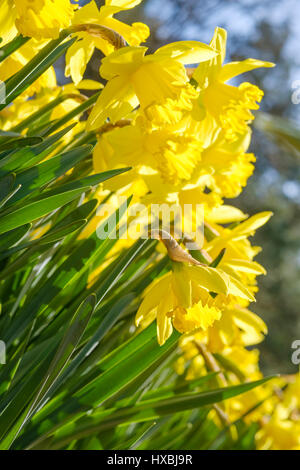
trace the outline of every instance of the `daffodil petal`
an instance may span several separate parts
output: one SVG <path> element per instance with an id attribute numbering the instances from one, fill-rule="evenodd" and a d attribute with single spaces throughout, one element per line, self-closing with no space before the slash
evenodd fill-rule
<path id="1" fill-rule="evenodd" d="M 219 53 L 210 46 L 200 42 L 196 41 L 179 41 L 163 46 L 156 51 L 154 55 L 161 58 L 171 58 L 186 65 L 191 64 L 197 64 L 206 61 L 210 60 L 216 56 Z"/>

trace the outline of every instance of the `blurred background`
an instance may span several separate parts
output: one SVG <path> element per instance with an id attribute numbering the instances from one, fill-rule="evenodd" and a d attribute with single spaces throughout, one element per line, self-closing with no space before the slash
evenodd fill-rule
<path id="1" fill-rule="evenodd" d="M 234 204 L 250 215 L 260 211 L 271 210 L 275 214 L 268 224 L 259 230 L 253 241 L 264 248 L 257 258 L 267 269 L 269 275 L 259 278 L 260 291 L 253 309 L 268 323 L 269 335 L 260 347 L 262 369 L 266 373 L 294 373 L 298 367 L 291 362 L 291 343 L 300 337 L 300 126 L 296 124 L 300 119 L 300 21 L 300 0 L 143 0 L 142 5 L 119 15 L 119 18 L 129 23 L 140 21 L 147 23 L 152 31 L 147 44 L 152 51 L 168 42 L 191 39 L 209 43 L 216 26 L 225 27 L 228 32 L 227 60 L 241 60 L 249 57 L 276 62 L 276 69 L 261 69 L 242 76 L 242 81 L 250 81 L 264 90 L 265 96 L 261 106 L 262 112 L 257 117 L 250 151 L 257 156 L 256 170 L 244 192 L 235 200 L 225 202 Z M 88 69 L 86 78 L 97 78 L 101 55 L 97 52 Z M 64 84 L 63 64 L 58 64 L 59 80 Z M 105 2 L 96 0 L 99 7 Z M 83 5 L 89 1 L 81 0 L 79 4 Z"/>

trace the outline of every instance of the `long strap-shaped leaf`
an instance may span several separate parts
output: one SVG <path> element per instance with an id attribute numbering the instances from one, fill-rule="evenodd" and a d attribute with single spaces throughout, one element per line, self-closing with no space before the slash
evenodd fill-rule
<path id="1" fill-rule="evenodd" d="M 86 271 L 93 260 L 104 248 L 105 244 L 105 240 L 100 239 L 95 235 L 89 238 L 79 245 L 49 279 L 41 285 L 38 285 L 22 309 L 22 314 L 18 316 L 6 333 L 5 340 L 8 345 L 24 331 L 24 329 L 36 316 L 41 314 L 43 310 L 47 308 L 50 303 L 69 283 L 74 282 Z M 108 224 L 112 232 L 117 225 L 119 221 L 126 211 L 128 206 L 128 201 L 125 201 L 116 212 L 109 216 L 103 223 L 104 227 Z M 60 203 L 59 206 L 63 205 L 63 202 L 70 192 L 70 199 L 73 194 L 78 195 L 82 193 L 84 188 L 57 194 L 36 203 L 31 203 L 31 206 L 37 204 L 40 209 L 40 204 L 44 202 L 49 204 L 49 200 L 58 199 Z M 26 207 L 13 212 L 2 218 L 9 218 L 10 223 L 16 223 L 16 219 L 15 214 L 21 217 L 23 211 L 23 216 Z"/>
<path id="2" fill-rule="evenodd" d="M 66 42 L 62 42 L 69 36 L 70 32 L 65 30 L 60 33 L 59 38 L 51 41 L 31 60 L 18 72 L 11 77 L 6 83 L 6 103 L 1 105 L 0 106 L 0 111 L 8 105 L 14 100 L 23 92 L 53 64 L 75 41 L 77 37 L 74 37 Z"/>
<path id="3" fill-rule="evenodd" d="M 23 45 L 30 39 L 29 37 L 25 37 L 21 35 L 18 35 L 11 41 L 4 46 L 0 48 L 0 63 L 3 61 L 10 55 L 18 49 Z"/>
<path id="4" fill-rule="evenodd" d="M 31 224 L 26 224 L 19 227 L 18 228 L 0 235 L 0 251 L 3 251 L 7 249 L 11 246 L 15 244 L 24 237 L 31 227 Z"/>
<path id="5" fill-rule="evenodd" d="M 134 406 L 121 409 L 110 409 L 102 411 L 97 411 L 82 419 L 74 426 L 74 422 L 58 431 L 50 443 L 48 442 L 47 448 L 54 449 L 58 449 L 64 446 L 74 439 L 78 439 L 113 428 L 117 425 L 156 420 L 163 416 L 214 404 L 248 391 L 267 382 L 272 377 L 268 377 L 257 381 L 243 384 L 235 386 L 213 390 L 206 392 L 180 395 L 161 400 L 155 400 L 139 403 Z"/>
<path id="6" fill-rule="evenodd" d="M 12 204 L 27 196 L 33 192 L 42 189 L 47 184 L 65 174 L 69 170 L 86 157 L 92 153 L 92 146 L 86 145 L 53 157 L 33 167 L 23 171 L 16 176 L 16 185 L 21 185 L 21 189 L 11 198 L 8 205 Z"/>
<path id="7" fill-rule="evenodd" d="M 41 116 L 42 117 L 51 111 L 57 106 L 64 101 L 68 99 L 69 96 L 66 94 L 60 94 L 59 96 L 48 103 L 30 115 L 15 126 L 10 129 L 10 131 L 17 132 L 21 132 L 26 129 L 30 126 L 35 122 L 40 120 Z"/>
<path id="8" fill-rule="evenodd" d="M 73 128 L 75 124 L 73 123 L 47 138 L 41 143 L 37 145 L 30 147 L 29 146 L 22 149 L 11 152 L 4 157 L 0 159 L 0 174 L 15 170 L 20 168 L 33 166 L 34 164 L 38 163 L 46 157 L 53 149 L 55 144 L 57 145 L 59 140 L 68 132 Z"/>

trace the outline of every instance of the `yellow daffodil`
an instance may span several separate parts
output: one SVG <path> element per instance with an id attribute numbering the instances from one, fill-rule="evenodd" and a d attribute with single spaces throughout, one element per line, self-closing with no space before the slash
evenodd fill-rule
<path id="1" fill-rule="evenodd" d="M 0 80 L 5 81 L 17 72 L 33 58 L 44 44 L 36 41 L 32 39 L 21 47 L 8 57 L 4 61 L 0 63 Z M 57 83 L 55 71 L 53 67 L 50 67 L 22 94 L 23 98 L 31 96 L 43 89 L 54 89 Z"/>
<path id="2" fill-rule="evenodd" d="M 220 312 L 219 317 L 216 321 L 203 331 L 198 330 L 186 339 L 186 344 L 192 342 L 196 339 L 205 344 L 212 353 L 221 353 L 229 347 L 253 346 L 262 342 L 267 331 L 267 327 L 260 317 L 247 309 L 239 306 L 234 302 L 234 297 L 230 296 L 225 297 L 219 294 L 214 300 L 214 307 Z"/>
<path id="3" fill-rule="evenodd" d="M 204 150 L 200 167 L 210 167 L 214 169 L 209 180 L 206 182 L 206 186 L 212 191 L 216 192 L 223 198 L 230 198 L 237 197 L 240 193 L 243 187 L 246 186 L 248 178 L 252 175 L 254 168 L 255 156 L 250 153 L 246 153 L 250 143 L 250 131 L 246 131 L 246 133 L 242 135 L 233 143 L 229 143 L 223 138 L 219 136 L 215 143 Z"/>

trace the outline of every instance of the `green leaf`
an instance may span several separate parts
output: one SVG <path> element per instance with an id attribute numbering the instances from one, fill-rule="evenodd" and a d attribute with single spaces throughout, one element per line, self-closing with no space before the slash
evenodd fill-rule
<path id="1" fill-rule="evenodd" d="M 41 383 L 41 385 L 33 400 L 32 399 L 31 409 L 28 413 L 32 413 L 32 410 L 37 407 L 45 395 L 53 385 L 63 371 L 66 365 L 70 359 L 84 333 L 85 330 L 95 309 L 96 303 L 96 297 L 93 293 L 85 299 L 81 304 L 73 317 L 54 357 Z"/>
<path id="2" fill-rule="evenodd" d="M 4 199 L 0 202 L 0 210 L 21 188 L 21 185 L 17 185 Z"/>
<path id="3" fill-rule="evenodd" d="M 70 212 L 66 213 L 68 214 L 63 214 L 63 216 L 56 222 L 54 226 L 51 230 L 53 230 L 68 225 L 73 222 L 76 221 L 84 219 L 88 219 L 88 218 L 95 209 L 98 204 L 98 203 L 97 199 L 91 199 Z"/>
<path id="4" fill-rule="evenodd" d="M 0 63 L 4 60 L 23 45 L 30 39 L 29 37 L 25 37 L 21 35 L 18 35 L 11 41 L 4 46 L 0 48 Z"/>
<path id="5" fill-rule="evenodd" d="M 0 450 L 9 448 L 11 442 L 18 430 L 24 416 L 22 415 L 16 423 L 16 419 L 23 413 L 26 406 L 29 402 L 38 388 L 41 378 L 50 365 L 52 356 L 51 351 L 48 351 L 48 356 L 44 357 L 42 361 L 25 379 L 17 391 L 13 394 L 13 398 L 5 405 L 1 403 L 2 410 L 0 424 Z M 6 435 L 6 441 L 4 438 Z M 14 390 L 9 393 L 11 394 Z"/>
<path id="6" fill-rule="evenodd" d="M 35 122 L 40 120 L 40 118 L 47 114 L 51 111 L 65 100 L 68 99 L 68 95 L 60 94 L 58 97 L 52 100 L 48 103 L 29 116 L 11 129 L 11 131 L 17 132 L 21 132 L 26 129 L 30 127 Z"/>
<path id="7" fill-rule="evenodd" d="M 78 207 L 66 215 L 62 212 L 62 218 L 55 222 L 54 226 L 50 228 L 47 234 L 59 228 L 65 227 L 73 222 L 80 222 L 87 219 L 97 206 L 98 202 L 95 198 Z M 5 268 L 0 275 L 0 279 L 4 279 L 20 269 L 27 264 L 29 259 L 32 263 L 32 257 L 37 255 L 37 252 L 41 251 L 41 245 L 35 244 L 28 250 L 7 266 Z M 12 241 L 10 244 L 10 236 L 7 235 L 11 232 L 7 232 L 7 234 L 0 235 L 0 247 L 2 250 L 2 238 L 4 241 L 3 251 L 4 250 L 18 241 L 12 236 Z M 9 246 L 6 242 L 6 237 L 8 236 Z M 30 229 L 31 225 L 29 223 L 28 228 L 25 233 Z M 17 231 L 22 230 L 21 226 L 20 229 L 14 229 Z M 23 235 L 18 238 L 22 239 Z M 15 232 L 12 230 L 12 234 Z"/>
<path id="8" fill-rule="evenodd" d="M 69 378 L 78 368 L 83 361 L 86 361 L 90 354 L 101 341 L 105 335 L 114 325 L 123 313 L 124 310 L 127 306 L 134 298 L 133 294 L 128 294 L 116 301 L 113 307 L 106 315 L 99 325 L 99 326 L 92 336 L 81 350 L 74 359 L 69 366 L 64 372 L 60 378 L 58 382 L 57 386 L 59 386 Z"/>
<path id="9" fill-rule="evenodd" d="M 116 350 L 106 359 L 99 364 L 98 376 L 79 390 L 66 398 L 60 406 L 56 406 L 53 413 L 41 414 L 40 418 L 44 423 L 44 438 L 57 427 L 60 427 L 66 421 L 73 421 L 75 416 L 78 418 L 86 413 L 86 411 L 92 407 L 96 407 L 105 401 L 129 387 L 136 380 L 148 370 L 155 368 L 164 360 L 168 357 L 171 351 L 175 349 L 180 335 L 176 331 L 161 348 L 157 343 L 156 332 L 156 328 L 153 324 L 145 330 Z M 32 437 L 36 434 L 32 429 Z"/>
<path id="10" fill-rule="evenodd" d="M 73 140 L 66 146 L 65 150 L 70 150 L 78 146 L 78 145 L 89 144 L 95 146 L 97 142 L 96 134 L 93 132 L 82 132 L 75 135 L 75 136 Z"/>
<path id="11" fill-rule="evenodd" d="M 145 393 L 141 401 L 145 402 L 144 401 L 156 399 L 164 399 L 176 396 L 180 393 L 187 392 L 191 391 L 198 387 L 202 387 L 206 382 L 216 377 L 217 372 L 213 372 L 194 380 L 189 381 L 185 381 L 178 385 L 173 385 L 168 387 L 155 389 Z"/>

